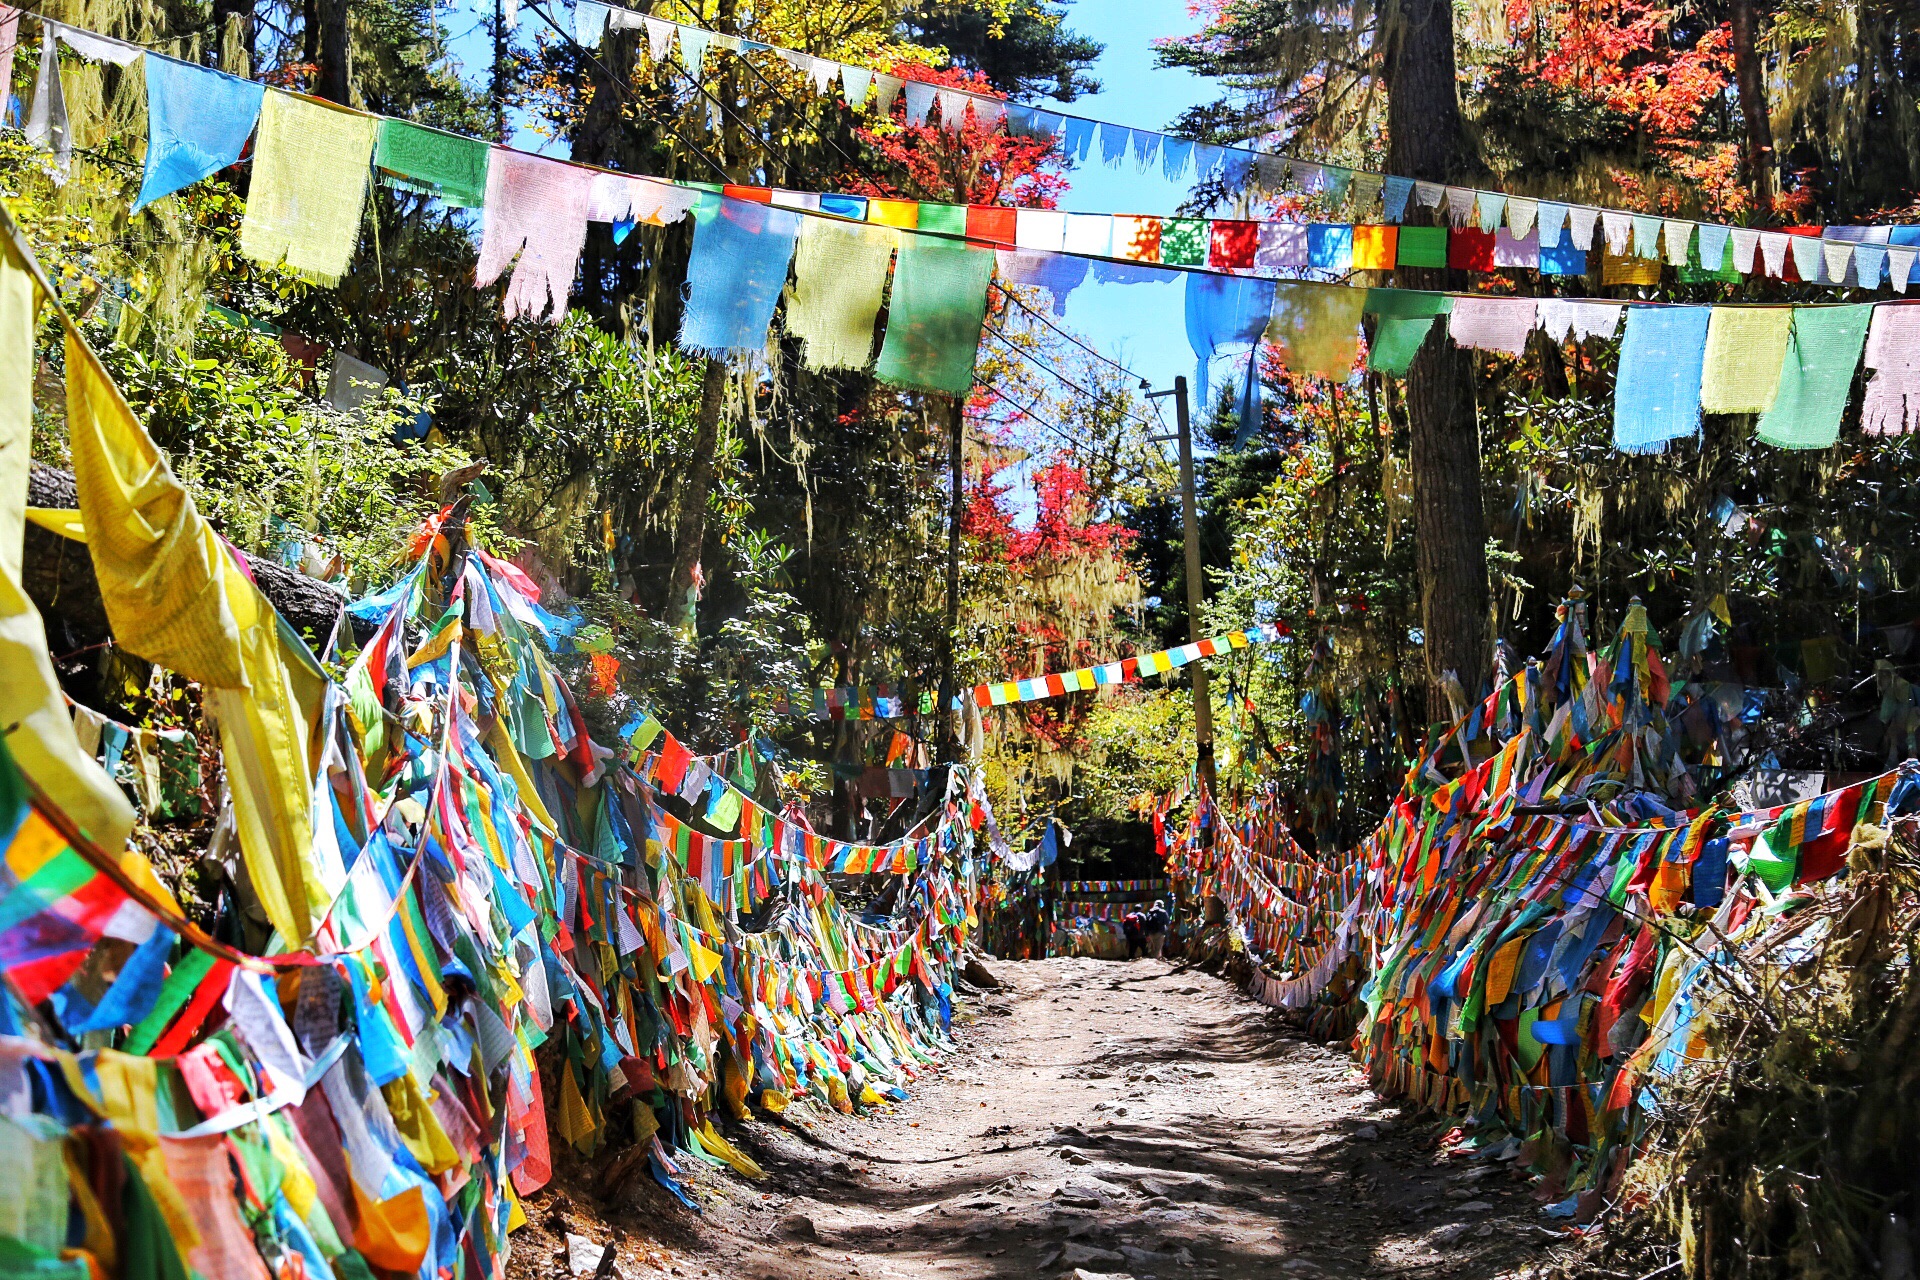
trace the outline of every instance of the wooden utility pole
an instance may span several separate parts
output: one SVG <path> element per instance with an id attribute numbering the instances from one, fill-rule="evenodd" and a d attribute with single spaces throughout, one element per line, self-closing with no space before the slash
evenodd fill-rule
<path id="1" fill-rule="evenodd" d="M 1180 468 L 1187 607 L 1191 642 L 1202 641 L 1204 592 L 1187 379 L 1183 376 L 1176 378 L 1174 389 Z M 1208 674 L 1203 661 L 1188 663 L 1192 681 L 1197 767 L 1201 783 L 1210 800 L 1215 797 L 1215 767 Z"/>

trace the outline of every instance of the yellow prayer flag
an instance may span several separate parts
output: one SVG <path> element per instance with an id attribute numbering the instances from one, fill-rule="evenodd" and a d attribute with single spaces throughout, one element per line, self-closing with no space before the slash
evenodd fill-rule
<path id="1" fill-rule="evenodd" d="M 34 326 L 39 298 L 38 283 L 16 243 L 8 236 L 0 239 L 0 703 L 6 724 L 18 724 L 6 743 L 21 771 L 83 836 L 109 854 L 121 856 L 135 820 L 131 806 L 123 792 L 79 745 L 48 653 L 44 623 L 17 576 L 23 547 L 25 503 L 31 441 L 31 386 Z M 174 902 L 136 852 L 128 869 L 168 905 Z"/>

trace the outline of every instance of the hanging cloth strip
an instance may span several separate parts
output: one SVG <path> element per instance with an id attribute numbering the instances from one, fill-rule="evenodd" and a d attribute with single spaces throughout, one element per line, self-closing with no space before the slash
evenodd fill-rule
<path id="1" fill-rule="evenodd" d="M 1797 308 L 1792 311 L 1791 338 L 1786 351 L 1773 404 L 1757 424 L 1756 435 L 1762 442 L 1783 448 L 1805 449 L 1830 447 L 1836 440 L 1874 308 L 1867 305 Z"/>
<path id="2" fill-rule="evenodd" d="M 1774 307 L 1721 307 L 1712 308 L 1703 360 L 1701 401 L 1705 413 L 1765 413 L 1774 401 L 1793 323 L 1794 310 Z"/>
<path id="3" fill-rule="evenodd" d="M 244 254 L 267 265 L 284 265 L 304 278 L 331 288 L 346 274 L 358 242 L 378 119 L 277 91 L 266 96 L 262 106 L 250 188 L 240 239 Z"/>
<path id="4" fill-rule="evenodd" d="M 558 161 L 493 147 L 488 162 L 482 244 L 476 268 L 476 284 L 483 289 L 496 281 L 516 254 L 520 255 L 503 300 L 506 317 L 548 318 L 556 324 L 566 315 L 568 298 L 583 247 L 595 176 L 592 170 Z"/>
<path id="5" fill-rule="evenodd" d="M 805 366 L 810 369 L 866 369 L 872 360 L 876 319 L 882 304 L 898 233 L 888 227 L 808 218 L 800 229 L 794 261 L 794 284 L 786 315 L 786 330 L 801 341 Z"/>
<path id="6" fill-rule="evenodd" d="M 1455 304 L 1452 296 L 1441 293 L 1392 289 L 1370 289 L 1367 294 L 1365 311 L 1377 317 L 1374 336 L 1368 350 L 1368 369 L 1394 377 L 1404 377 L 1420 347 L 1425 343 L 1437 318 L 1450 314 Z"/>
<path id="7" fill-rule="evenodd" d="M 678 343 L 689 353 L 717 358 L 760 355 L 766 350 L 768 329 L 793 257 L 802 216 L 797 212 L 748 201 L 710 196 L 694 209 L 696 226 L 687 275 L 688 294 Z"/>
<path id="8" fill-rule="evenodd" d="M 1537 326 L 1537 303 L 1534 299 L 1517 298 L 1469 297 L 1456 300 L 1449 321 L 1449 329 L 1456 344 L 1464 348 L 1481 349 L 1516 355 L 1523 351 L 1530 334 Z"/>
<path id="9" fill-rule="evenodd" d="M 1247 348 L 1259 342 L 1273 311 L 1274 283 L 1256 278 L 1237 278 L 1195 273 L 1187 276 L 1185 296 L 1185 323 L 1189 342 L 1197 358 L 1196 379 L 1196 401 L 1203 413 L 1211 407 L 1208 373 L 1213 356 L 1223 348 Z"/>
<path id="10" fill-rule="evenodd" d="M 1091 265 L 1086 259 L 1051 253 L 1001 249 L 997 251 L 997 267 L 1002 283 L 1011 286 L 1031 285 L 1046 289 L 1051 300 L 1051 311 L 1057 317 L 1065 318 L 1067 301 L 1072 292 L 1086 282 Z"/>
<path id="11" fill-rule="evenodd" d="M 1883 435 L 1902 434 L 1920 422 L 1920 307 L 1892 305 L 1876 307 L 1865 344 L 1864 363 L 1872 373 L 1867 383 L 1862 411 L 1862 426 L 1865 433 Z"/>
<path id="12" fill-rule="evenodd" d="M 391 187 L 435 196 L 452 207 L 483 208 L 486 196 L 490 149 L 485 142 L 393 119 L 382 120 L 374 160 L 375 167 L 384 171 L 383 180 Z"/>
<path id="13" fill-rule="evenodd" d="M 1368 290 L 1279 281 L 1275 287 L 1274 307 L 1265 338 L 1280 347 L 1282 360 L 1291 371 L 1343 382 L 1350 373 L 1359 351 L 1359 326 Z"/>
<path id="14" fill-rule="evenodd" d="M 133 206 L 133 213 L 238 161 L 259 117 L 266 88 L 261 84 L 149 53 L 144 59 L 149 117 L 149 139 L 142 184 Z"/>
<path id="15" fill-rule="evenodd" d="M 897 261 L 885 339 L 874 374 L 879 380 L 893 386 L 965 397 L 971 390 L 990 283 L 997 259 L 993 250 L 912 236 L 902 247 Z"/>
<path id="16" fill-rule="evenodd" d="M 1629 453 L 1662 453 L 1669 441 L 1697 435 L 1700 427 L 1700 390 L 1706 335 L 1712 307 L 1629 307 L 1621 350 L 1615 400 L 1614 433 L 1616 448 Z"/>

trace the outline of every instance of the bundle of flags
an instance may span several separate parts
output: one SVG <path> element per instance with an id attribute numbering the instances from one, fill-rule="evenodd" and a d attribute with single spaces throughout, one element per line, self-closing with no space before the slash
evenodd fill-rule
<path id="1" fill-rule="evenodd" d="M 1333 997 L 1332 979 L 1353 959 L 1367 969 L 1357 1047 L 1376 1088 L 1535 1138 L 1548 1135 L 1579 1150 L 1570 1194 L 1613 1185 L 1629 1157 L 1634 1113 L 1648 1081 L 1670 1074 L 1703 1052 L 1702 1032 L 1736 979 L 1733 957 L 1686 941 L 1710 918 L 1713 938 L 1735 951 L 1753 945 L 1798 889 L 1842 872 L 1857 826 L 1920 810 L 1920 762 L 1788 805 L 1746 812 L 1693 802 L 1700 788 L 1680 754 L 1671 715 L 1691 694 L 1673 688 L 1643 609 L 1633 602 L 1612 645 L 1589 654 L 1579 602 L 1567 602 L 1546 660 L 1514 672 L 1422 752 L 1381 824 L 1352 850 L 1307 855 L 1288 835 L 1279 790 L 1269 788 L 1218 813 L 1200 803 L 1183 838 L 1167 841 L 1168 870 L 1185 889 L 1219 899 L 1255 965 L 1250 978 L 1256 997 L 1291 1008 Z"/>
<path id="2" fill-rule="evenodd" d="M 334 683 L 233 564 L 67 315 L 62 314 L 80 520 L 113 633 L 200 682 L 220 718 L 222 752 L 247 874 L 237 878 L 275 930 L 258 955 L 215 940 L 191 923 L 127 838 L 132 813 L 117 785 L 81 747 L 55 680 L 42 626 L 0 557 L 0 670 L 13 722 L 0 748 L 0 1076 L 10 1081 L 0 1134 L 17 1172 L 7 1230 L 17 1269 L 68 1279 L 108 1273 L 135 1250 L 158 1275 L 502 1275 L 521 1200 L 552 1176 L 554 1139 L 584 1154 L 636 1140 L 655 1178 L 684 1200 L 678 1169 L 690 1159 L 761 1173 L 713 1128 L 713 1115 L 783 1109 L 802 1096 L 842 1111 L 898 1098 L 948 1043 L 952 965 L 971 926 L 971 840 L 982 799 L 962 771 L 927 825 L 884 847 L 829 842 L 752 795 L 673 742 L 632 762 L 595 743 L 550 650 L 570 625 L 542 608 L 535 584 L 438 517 L 414 541 L 415 566 L 390 588 L 351 606 L 374 630 L 343 681 Z M 832 892 L 829 868 L 901 875 L 895 915 L 864 924 Z M 32 304 L 43 279 L 7 224 L 0 242 L 0 294 Z M 31 360 L 4 367 L 0 433 L 24 449 Z M 34 307 L 0 307 L 0 350 L 32 352 Z M 699 771 L 701 807 L 682 817 L 663 792 Z M 141 465 L 142 486 L 130 493 L 102 457 Z M 115 1186 L 114 1214 L 96 1214 L 85 1187 Z M 750 787 L 753 751 L 717 758 Z"/>

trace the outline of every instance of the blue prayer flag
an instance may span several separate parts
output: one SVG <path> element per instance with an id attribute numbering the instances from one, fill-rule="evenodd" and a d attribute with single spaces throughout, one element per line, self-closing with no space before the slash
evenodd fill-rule
<path id="1" fill-rule="evenodd" d="M 205 178 L 239 160 L 260 113 L 265 85 L 150 53 L 144 56 L 149 112 L 149 140 L 142 185 L 133 206 L 134 211 Z"/>

